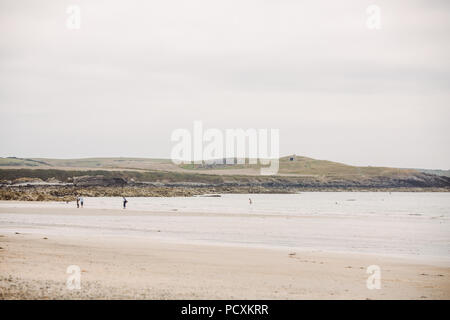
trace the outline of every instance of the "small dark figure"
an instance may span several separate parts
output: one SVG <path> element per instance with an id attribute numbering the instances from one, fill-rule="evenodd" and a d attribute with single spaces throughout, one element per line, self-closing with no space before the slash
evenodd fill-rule
<path id="1" fill-rule="evenodd" d="M 76 201 L 77 205 L 77 208 L 81 207 L 80 206 L 80 199 L 77 195 Z"/>
<path id="2" fill-rule="evenodd" d="M 80 204 L 82 209 L 83 207 L 83 202 L 84 204 L 83 197 L 80 197 Z"/>
<path id="3" fill-rule="evenodd" d="M 249 203 L 251 206 L 252 202 L 251 198 L 249 198 L 249 199 Z"/>
<path id="4" fill-rule="evenodd" d="M 128 202 L 126 198 L 124 196 L 123 198 L 123 209 L 127 208 L 126 207 L 127 202 Z"/>

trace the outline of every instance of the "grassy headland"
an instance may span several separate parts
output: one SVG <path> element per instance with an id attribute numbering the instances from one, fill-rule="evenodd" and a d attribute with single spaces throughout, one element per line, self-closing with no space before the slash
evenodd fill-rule
<path id="1" fill-rule="evenodd" d="M 210 193 L 290 193 L 304 191 L 450 191 L 450 178 L 413 169 L 402 169 L 378 167 L 357 167 L 328 161 L 296 156 L 280 158 L 280 169 L 278 174 L 273 176 L 258 176 L 260 165 L 242 164 L 231 165 L 221 164 L 185 165 L 176 166 L 170 160 L 158 159 L 120 158 L 99 158 L 64 160 L 58 159 L 40 159 L 0 158 L 0 200 L 55 200 L 70 201 L 77 195 L 90 196 L 189 196 Z"/>

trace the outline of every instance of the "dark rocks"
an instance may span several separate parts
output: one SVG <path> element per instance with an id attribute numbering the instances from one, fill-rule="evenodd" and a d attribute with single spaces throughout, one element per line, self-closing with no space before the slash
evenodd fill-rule
<path id="1" fill-rule="evenodd" d="M 301 191 L 414 191 L 422 192 L 427 191 L 450 191 L 450 178 L 416 171 L 406 171 L 377 175 L 344 175 L 288 176 L 216 176 L 218 177 L 199 174 L 174 178 L 173 174 L 164 172 L 148 180 L 131 179 L 128 172 L 106 172 L 102 174 L 77 176 L 72 172 L 67 172 L 67 179 L 60 179 L 60 184 L 52 173 L 44 182 L 38 178 L 29 178 L 25 177 L 13 180 L 18 184 L 0 185 L 0 200 L 45 201 L 74 201 L 77 195 L 88 197 L 100 197 L 104 196 L 121 197 L 163 197 L 182 196 L 186 197 L 200 195 L 217 196 L 223 193 L 267 193 L 297 193 Z M 188 181 L 193 178 L 197 181 Z"/>
<path id="2" fill-rule="evenodd" d="M 73 182 L 74 186 L 80 187 L 89 186 L 123 186 L 127 184 L 127 181 L 121 178 L 115 177 L 111 178 L 102 176 L 102 175 L 91 176 L 87 175 L 88 176 L 81 176 L 75 177 L 73 178 Z"/>

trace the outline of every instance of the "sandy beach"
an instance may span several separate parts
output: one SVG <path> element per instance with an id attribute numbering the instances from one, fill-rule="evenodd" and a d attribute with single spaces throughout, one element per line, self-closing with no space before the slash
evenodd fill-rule
<path id="1" fill-rule="evenodd" d="M 0 298 L 5 299 L 450 299 L 450 267 L 447 261 L 438 259 L 415 259 L 390 255 L 359 253 L 341 253 L 320 249 L 289 247 L 250 246 L 239 243 L 233 244 L 217 241 L 185 241 L 181 238 L 163 235 L 172 232 L 168 224 L 162 223 L 147 231 L 102 233 L 100 228 L 89 229 L 79 224 L 76 219 L 95 221 L 108 227 L 106 222 L 122 219 L 125 213 L 121 210 L 8 207 L 0 207 L 0 256 Z M 128 211 L 126 218 L 130 220 L 148 218 L 153 223 L 165 219 L 171 219 L 181 224 L 187 219 L 222 219 L 216 221 L 222 222 L 228 219 L 239 219 L 241 215 L 227 215 L 200 213 L 192 213 Z M 66 270 L 69 265 L 78 265 L 81 270 L 81 289 L 69 290 L 66 286 L 67 275 Z M 365 272 L 370 265 L 379 265 L 381 272 L 381 289 L 368 290 L 366 283 L 369 274 Z M 309 217 L 299 221 L 305 224 L 307 220 L 327 225 L 326 218 Z M 22 222 L 29 218 L 40 218 L 41 224 Z M 253 228 L 256 222 L 242 220 Z M 64 221 L 51 220 L 61 216 L 66 217 Z M 285 218 L 273 217 L 273 223 Z M 271 224 L 271 217 L 265 216 L 267 223 Z M 256 215 L 250 219 L 262 219 Z M 200 223 L 196 229 L 203 229 Z"/>
<path id="2" fill-rule="evenodd" d="M 359 255 L 301 252 L 248 248 L 222 246 L 173 244 L 124 238 L 115 239 L 58 237 L 45 239 L 41 236 L 23 234 L 1 235 L 0 294 L 1 299 L 450 299 L 450 268 L 416 264 L 396 259 Z M 382 286 L 380 290 L 369 290 L 366 286 L 366 267 L 377 263 L 382 269 Z M 67 290 L 66 285 L 66 267 L 73 264 L 81 266 L 81 290 Z"/>

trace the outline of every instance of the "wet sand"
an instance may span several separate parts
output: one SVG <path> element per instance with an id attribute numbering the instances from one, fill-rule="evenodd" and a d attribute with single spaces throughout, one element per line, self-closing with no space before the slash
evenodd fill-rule
<path id="1" fill-rule="evenodd" d="M 13 226 L 0 225 L 0 298 L 5 299 L 450 299 L 450 269 L 447 265 L 429 260 L 425 263 L 406 258 L 354 253 L 333 253 L 321 250 L 235 246 L 228 244 L 202 243 L 195 244 L 133 235 L 99 235 L 94 232 L 88 233 L 67 232 L 67 234 L 53 233 L 55 226 L 42 226 L 40 230 L 23 228 L 15 232 Z M 67 275 L 66 270 L 69 265 L 78 265 L 81 270 L 81 290 L 69 290 L 66 286 Z M 66 215 L 76 214 L 75 210 L 21 208 L 7 211 L 25 215 L 29 214 Z M 369 290 L 365 284 L 369 275 L 366 271 L 369 265 L 378 265 L 381 269 L 381 289 Z M 82 215 L 91 216 L 120 215 L 119 211 L 84 209 Z M 151 213 L 156 217 L 163 216 L 168 213 Z M 148 215 L 148 213 L 135 211 L 134 215 Z"/>

